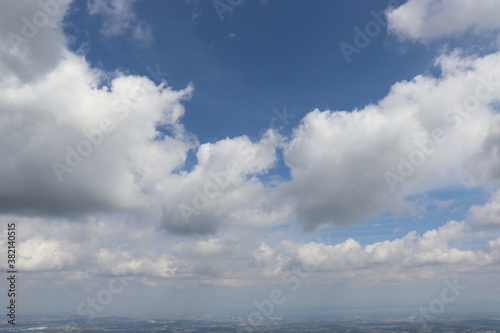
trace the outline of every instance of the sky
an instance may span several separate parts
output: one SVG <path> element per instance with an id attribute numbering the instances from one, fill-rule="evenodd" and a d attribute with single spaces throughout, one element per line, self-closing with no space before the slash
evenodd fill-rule
<path id="1" fill-rule="evenodd" d="M 386 315 L 394 313 L 421 320 L 452 313 L 499 313 L 498 274 L 500 270 L 500 2 L 487 0 L 330 1 L 226 0 L 204 1 L 90 0 L 0 1 L 0 210 L 2 259 L 7 257 L 9 224 L 16 225 L 17 314 L 70 314 L 88 320 L 105 315 L 136 315 L 215 314 L 241 317 L 247 328 L 273 316 L 336 316 L 367 313 Z M 8 270 L 6 258 L 0 261 L 2 270 Z"/>

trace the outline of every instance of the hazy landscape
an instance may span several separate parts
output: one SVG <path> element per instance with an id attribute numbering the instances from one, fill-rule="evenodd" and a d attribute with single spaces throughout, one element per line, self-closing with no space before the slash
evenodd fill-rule
<path id="1" fill-rule="evenodd" d="M 488 319 L 463 315 L 455 317 L 446 317 L 439 320 L 424 323 L 405 318 L 392 317 L 380 318 L 360 317 L 331 320 L 277 319 L 267 319 L 252 329 L 241 326 L 235 318 L 188 318 L 151 318 L 107 317 L 99 318 L 91 322 L 85 322 L 76 317 L 29 317 L 24 319 L 22 324 L 14 329 L 3 326 L 7 332 L 119 332 L 127 333 L 139 332 L 208 332 L 255 332 L 284 333 L 288 332 L 359 333 L 405 332 L 410 333 L 424 332 L 461 333 L 467 332 L 476 333 L 487 333 L 500 332 L 500 317 Z"/>

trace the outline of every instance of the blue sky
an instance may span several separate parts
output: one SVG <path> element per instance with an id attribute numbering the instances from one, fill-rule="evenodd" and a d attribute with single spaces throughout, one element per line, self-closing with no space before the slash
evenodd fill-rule
<path id="1" fill-rule="evenodd" d="M 5 161 L 0 166 L 0 218 L 4 231 L 0 240 L 5 250 L 7 224 L 16 221 L 19 231 L 19 269 L 25 275 L 20 298 L 28 313 L 51 313 L 76 315 L 89 320 L 98 315 L 133 313 L 140 302 L 140 314 L 213 313 L 241 316 L 250 326 L 269 315 L 255 315 L 255 304 L 267 300 L 274 289 L 286 291 L 287 302 L 276 305 L 274 314 L 290 314 L 299 309 L 314 316 L 324 311 L 359 313 L 368 309 L 400 307 L 405 317 L 422 307 L 440 301 L 444 307 L 436 315 L 461 311 L 499 310 L 497 278 L 500 267 L 500 176 L 498 103 L 500 99 L 499 4 L 487 1 L 416 0 L 402 1 L 249 1 L 43 0 L 39 2 L 22 1 L 0 4 L 0 128 L 4 136 L 0 148 Z M 450 303 L 440 298 L 451 290 L 450 283 L 466 286 Z M 117 290 L 115 281 L 128 281 Z M 103 301 L 103 295 L 112 295 L 113 301 Z"/>
<path id="2" fill-rule="evenodd" d="M 416 75 L 431 69 L 435 52 L 424 52 L 419 44 L 412 46 L 412 52 L 398 53 L 399 45 L 382 30 L 361 53 L 352 55 L 352 63 L 348 65 L 339 45 L 343 40 L 352 44 L 355 33 L 354 26 L 362 26 L 373 20 L 370 11 L 383 12 L 387 3 L 383 1 L 361 1 L 352 6 L 333 2 L 292 2 L 286 5 L 270 2 L 262 4 L 257 1 L 236 6 L 232 12 L 224 12 L 222 22 L 213 4 L 207 1 L 194 3 L 178 2 L 139 2 L 134 5 L 137 19 L 155 23 L 151 33 L 155 41 L 146 47 L 126 34 L 112 38 L 99 34 L 99 25 L 103 19 L 99 16 L 90 16 L 84 11 L 75 11 L 67 20 L 72 23 L 65 29 L 77 39 L 71 46 L 75 51 L 84 43 L 89 43 L 86 57 L 91 63 L 110 71 L 121 69 L 137 75 L 144 75 L 156 80 L 146 68 L 168 73 L 164 79 L 175 88 L 180 89 L 193 82 L 196 88 L 193 98 L 185 104 L 189 109 L 184 118 L 186 128 L 195 133 L 203 141 L 214 141 L 244 133 L 256 138 L 261 128 L 268 128 L 273 108 L 288 107 L 288 112 L 297 115 L 292 125 L 296 125 L 301 117 L 314 108 L 340 110 L 350 110 L 381 99 L 394 82 L 410 79 Z M 193 18 L 195 12 L 201 16 Z"/>

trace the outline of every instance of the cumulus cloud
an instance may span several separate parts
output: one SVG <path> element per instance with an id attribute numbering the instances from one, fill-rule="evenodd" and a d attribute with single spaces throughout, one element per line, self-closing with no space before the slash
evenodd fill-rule
<path id="1" fill-rule="evenodd" d="M 311 280 L 330 281 L 348 281 L 355 284 L 369 278 L 372 282 L 378 279 L 387 280 L 411 280 L 436 276 L 444 272 L 490 272 L 500 270 L 500 239 L 490 239 L 484 249 L 471 250 L 460 245 L 462 241 L 473 236 L 465 222 L 451 221 L 440 227 L 419 234 L 413 230 L 403 237 L 362 245 L 359 240 L 353 238 L 334 244 L 315 242 L 304 243 L 287 240 L 272 244 L 265 242 L 256 243 L 254 237 L 233 233 L 199 239 L 187 239 L 175 242 L 165 241 L 165 235 L 158 235 L 154 224 L 147 224 L 138 229 L 135 223 L 124 220 L 114 219 L 90 221 L 86 224 L 75 224 L 69 221 L 54 221 L 50 219 L 25 218 L 18 221 L 18 230 L 23 236 L 22 253 L 18 260 L 20 269 L 31 274 L 46 274 L 52 272 L 63 272 L 60 284 L 72 284 L 76 281 L 86 281 L 94 276 L 133 275 L 141 277 L 141 283 L 145 285 L 163 285 L 178 288 L 207 285 L 232 286 L 258 285 L 264 281 L 279 281 L 290 271 L 299 270 L 310 275 Z M 6 240 L 2 237 L 0 244 L 4 249 Z"/>
<path id="2" fill-rule="evenodd" d="M 62 38 L 54 38 L 51 43 L 62 48 L 56 64 L 52 64 L 43 81 L 22 81 L 20 73 L 2 79 L 0 126 L 5 133 L 17 133 L 1 142 L 0 150 L 6 157 L 0 167 L 0 176 L 6 185 L 0 192 L 0 210 L 7 212 L 39 213 L 65 217 L 97 212 L 147 212 L 153 218 L 161 219 L 161 227 L 170 232 L 185 234 L 205 234 L 236 226 L 263 227 L 298 220 L 309 232 L 323 224 L 345 225 L 377 216 L 384 211 L 396 212 L 411 209 L 410 196 L 451 184 L 468 183 L 481 186 L 498 180 L 498 160 L 496 152 L 500 123 L 493 105 L 500 97 L 499 81 L 500 70 L 498 53 L 480 57 L 467 57 L 454 53 L 438 57 L 436 64 L 443 70 L 440 77 L 420 76 L 394 84 L 387 96 L 375 104 L 351 111 L 315 110 L 307 114 L 288 140 L 269 130 L 260 141 L 253 142 L 245 135 L 212 143 L 198 143 L 195 136 L 185 131 L 180 120 L 185 112 L 181 102 L 192 95 L 193 86 L 177 91 L 165 85 L 157 86 L 148 78 L 119 74 L 113 76 L 91 68 L 85 60 L 66 49 Z M 136 18 L 131 12 L 133 3 L 95 1 L 88 5 L 92 11 L 122 17 L 127 27 Z M 277 149 L 283 149 L 284 162 L 290 170 L 293 180 L 279 184 L 276 189 L 267 185 L 258 178 L 275 166 L 278 160 Z M 197 165 L 190 171 L 182 170 L 189 150 L 196 150 Z M 56 30 L 53 34 L 61 37 L 61 30 Z M 113 25 L 117 29 L 127 28 Z"/>
<path id="3" fill-rule="evenodd" d="M 500 260 L 497 241 L 491 241 L 487 251 L 474 251 L 467 249 L 460 249 L 453 245 L 466 237 L 467 225 L 463 222 L 451 221 L 437 229 L 430 230 L 419 236 L 414 230 L 401 238 L 368 244 L 364 246 L 357 241 L 351 238 L 341 243 L 331 245 L 315 242 L 303 244 L 298 243 L 284 242 L 274 247 L 262 243 L 254 253 L 257 264 L 265 268 L 266 275 L 278 275 L 295 267 L 301 267 L 305 272 L 318 273 L 321 279 L 331 273 L 335 273 L 335 279 L 346 278 L 362 277 L 371 272 L 385 273 L 376 276 L 392 279 L 398 279 L 404 276 L 409 280 L 412 272 L 421 270 L 427 274 L 435 274 L 441 270 L 439 266 L 448 270 L 457 268 L 461 270 L 472 271 L 479 269 L 488 269 L 492 264 L 498 271 L 498 264 Z"/>
<path id="4" fill-rule="evenodd" d="M 470 208 L 469 213 L 469 219 L 474 222 L 478 225 L 483 227 L 496 228 L 500 227 L 500 190 L 497 190 L 491 197 L 489 201 L 483 205 L 474 205 Z"/>
<path id="5" fill-rule="evenodd" d="M 305 116 L 294 132 L 284 151 L 284 159 L 291 172 L 292 180 L 281 185 L 282 197 L 295 198 L 297 215 L 306 230 L 312 230 L 321 224 L 330 223 L 344 225 L 364 219 L 374 218 L 383 211 L 401 211 L 409 208 L 405 198 L 437 188 L 458 183 L 468 183 L 482 186 L 499 181 L 497 151 L 499 118 L 492 104 L 500 98 L 500 54 L 493 54 L 480 58 L 463 57 L 458 52 L 439 57 L 435 63 L 442 69 L 442 75 L 438 77 L 419 75 L 409 81 L 404 81 L 394 84 L 387 96 L 375 104 L 351 111 L 314 110 Z"/>
<path id="6" fill-rule="evenodd" d="M 193 85 L 177 91 L 164 84 L 157 86 L 148 78 L 119 73 L 114 75 L 91 68 L 84 58 L 68 50 L 60 27 L 50 30 L 53 38 L 39 35 L 52 49 L 61 49 L 54 61 L 38 77 L 28 78 L 15 66 L 6 66 L 10 74 L 1 78 L 0 127 L 4 133 L 14 133 L 0 143 L 0 151 L 5 157 L 0 165 L 0 177 L 4 185 L 0 191 L 0 212 L 75 217 L 102 212 L 122 212 L 146 214 L 149 219 L 161 220 L 161 228 L 174 233 L 203 235 L 234 227 L 265 227 L 298 221 L 308 232 L 324 224 L 345 225 L 376 217 L 383 212 L 399 212 L 412 209 L 409 197 L 437 188 L 459 183 L 482 186 L 498 181 L 499 159 L 496 152 L 500 122 L 494 106 L 500 98 L 500 54 L 492 54 L 481 57 L 466 57 L 457 52 L 440 56 L 436 61 L 443 73 L 437 77 L 419 75 L 411 80 L 395 83 L 385 98 L 376 103 L 351 111 L 315 110 L 305 116 L 290 138 L 284 138 L 271 130 L 255 143 L 244 135 L 211 143 L 199 143 L 194 135 L 185 131 L 181 121 L 185 111 L 182 103 L 193 94 Z M 293 178 L 271 186 L 259 179 L 278 163 L 278 149 L 283 149 L 283 159 Z M 16 52 L 25 52 L 28 68 L 37 61 L 29 55 L 39 52 L 40 45 L 31 43 Z M 190 150 L 196 152 L 197 164 L 189 171 L 183 168 Z M 91 8 L 112 8 L 100 2 L 92 2 Z M 120 12 L 130 10 L 117 4 Z"/>
<path id="7" fill-rule="evenodd" d="M 18 267 L 30 277 L 25 284 L 31 293 L 45 290 L 46 283 L 74 290 L 100 290 L 111 275 L 140 275 L 135 295 L 158 294 L 156 287 L 184 290 L 192 287 L 221 286 L 240 287 L 282 283 L 288 271 L 303 270 L 312 282 L 349 287 L 388 281 L 414 281 L 454 274 L 498 273 L 500 266 L 500 237 L 470 232 L 468 222 L 487 227 L 499 226 L 500 191 L 496 191 L 486 204 L 470 207 L 467 223 L 452 221 L 439 227 L 368 243 L 355 236 L 336 243 L 291 241 L 295 222 L 310 233 L 324 225 L 348 225 L 374 218 L 385 212 L 412 212 L 415 196 L 452 185 L 495 188 L 500 180 L 500 120 L 498 110 L 500 95 L 500 53 L 470 57 L 457 52 L 444 54 L 435 59 L 440 75 L 419 75 L 410 80 L 395 83 L 382 100 L 355 110 L 313 110 L 305 115 L 288 138 L 270 130 L 255 142 L 244 134 L 214 142 L 201 142 L 183 127 L 184 103 L 196 91 L 192 83 L 179 91 L 165 84 L 157 85 L 146 77 L 101 71 L 91 67 L 85 58 L 68 50 L 61 25 L 69 5 L 61 0 L 48 9 L 31 0 L 0 5 L 0 59 L 0 131 L 5 134 L 0 143 L 0 222 L 16 221 L 19 233 Z M 497 24 L 488 18 L 483 22 L 470 22 L 488 9 L 493 12 L 494 3 L 480 2 L 471 18 L 457 23 L 450 2 L 410 1 L 389 13 L 390 30 L 406 38 L 423 41 L 467 31 L 477 32 L 497 29 Z M 150 40 L 152 27 L 137 19 L 132 9 L 136 1 L 92 0 L 87 7 L 92 14 L 103 16 L 102 33 L 110 37 L 128 33 L 138 40 Z M 290 172 L 290 180 L 266 182 L 266 175 L 282 161 Z M 436 15 L 445 15 L 453 23 L 444 28 Z M 192 169 L 184 167 L 190 152 L 196 160 Z M 6 229 L 0 234 L 0 248 L 6 249 Z M 455 200 L 434 201 L 444 210 Z M 470 239 L 485 240 L 470 249 Z M 465 1 L 455 3 L 462 10 L 469 10 Z M 21 15 L 9 15 L 13 9 Z"/>
<path id="8" fill-rule="evenodd" d="M 480 0 L 476 1 L 464 0 L 410 0 L 402 5 L 387 12 L 388 24 L 388 30 L 403 39 L 407 39 L 425 42 L 444 37 L 453 37 L 468 31 L 479 34 L 489 31 L 500 29 L 500 22 L 499 18 L 500 8 L 500 3 L 493 0 Z"/>
<path id="9" fill-rule="evenodd" d="M 181 119 L 185 112 L 182 102 L 191 97 L 193 85 L 177 91 L 164 84 L 157 86 L 148 78 L 117 73 L 111 74 L 91 68 L 84 58 L 68 50 L 63 38 L 45 41 L 44 48 L 62 50 L 55 63 L 37 78 L 27 79 L 15 68 L 10 68 L 12 74 L 1 78 L 0 127 L 3 133 L 12 133 L 0 143 L 0 151 L 4 157 L 0 166 L 0 177 L 5 184 L 0 191 L 0 211 L 4 213 L 37 214 L 77 218 L 100 212 L 132 212 L 148 214 L 148 218 L 159 220 L 163 206 L 163 226 L 166 230 L 181 233 L 202 233 L 213 232 L 226 225 L 271 225 L 284 218 L 287 208 L 274 208 L 257 176 L 264 173 L 277 162 L 276 151 L 283 139 L 271 130 L 258 142 L 253 142 L 246 136 L 225 139 L 214 143 L 199 144 L 195 136 L 185 131 Z M 198 164 L 189 172 L 182 170 L 189 150 L 196 150 Z M 27 44 L 36 49 L 22 49 L 30 54 L 38 52 L 39 44 Z M 31 67 L 38 60 L 30 56 L 26 60 Z M 52 34 L 62 34 L 59 27 Z"/>
<path id="10" fill-rule="evenodd" d="M 273 207 L 272 194 L 256 176 L 267 172 L 277 161 L 276 150 L 281 141 L 281 137 L 272 131 L 268 131 L 266 135 L 258 142 L 253 142 L 245 136 L 221 140 L 215 143 L 207 143 L 199 146 L 196 154 L 198 163 L 191 172 L 182 173 L 177 177 L 171 179 L 164 203 L 164 212 L 161 225 L 168 230 L 180 233 L 213 233 L 223 226 L 238 225 L 267 226 L 278 222 L 287 216 L 288 207 Z"/>
<path id="11" fill-rule="evenodd" d="M 34 237 L 19 244 L 20 248 L 22 248 L 22 254 L 20 254 L 18 260 L 19 263 L 18 268 L 24 271 L 47 271 L 65 269 L 71 268 L 75 263 L 75 256 L 69 252 L 67 247 L 63 245 L 61 241 L 54 239 L 44 239 L 40 237 Z"/>
<path id="12" fill-rule="evenodd" d="M 0 177 L 7 182 L 0 195 L 2 202 L 0 210 L 21 212 L 30 210 L 57 215 L 62 213 L 98 210 L 107 207 L 135 208 L 144 205 L 144 192 L 154 192 L 155 183 L 182 165 L 188 150 L 194 147 L 196 140 L 186 134 L 178 121 L 185 111 L 179 102 L 191 93 L 191 87 L 178 91 L 156 86 L 147 78 L 130 76 L 120 76 L 112 80 L 108 86 L 102 84 L 102 74 L 90 69 L 84 59 L 66 51 L 65 57 L 44 81 L 22 86 L 11 86 L 0 91 L 1 99 L 0 125 L 3 132 L 13 134 L 3 140 L 0 149 L 6 158 L 0 167 Z M 161 134 L 157 129 L 158 125 L 171 126 L 171 136 Z"/>

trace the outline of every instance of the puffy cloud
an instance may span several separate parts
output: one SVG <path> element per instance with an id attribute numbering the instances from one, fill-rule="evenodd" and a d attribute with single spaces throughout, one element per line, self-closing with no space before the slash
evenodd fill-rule
<path id="1" fill-rule="evenodd" d="M 393 278 L 397 280 L 403 276 L 407 279 L 409 274 L 415 270 L 421 270 L 429 277 L 441 270 L 439 266 L 446 267 L 442 269 L 459 269 L 463 271 L 475 271 L 479 268 L 484 269 L 491 265 L 497 265 L 500 261 L 497 241 L 490 241 L 487 252 L 455 248 L 452 243 L 458 242 L 467 236 L 465 232 L 467 225 L 463 222 L 452 221 L 439 228 L 427 231 L 422 236 L 413 231 L 401 238 L 374 243 L 363 246 L 357 241 L 351 238 L 341 243 L 334 245 L 312 242 L 304 244 L 285 242 L 273 247 L 264 243 L 253 253 L 257 262 L 270 268 L 273 274 L 278 275 L 294 267 L 300 267 L 305 271 L 318 274 L 324 278 L 331 273 L 335 273 L 335 278 L 352 278 L 356 276 L 361 277 L 371 272 L 377 272 L 378 277 Z"/>
<path id="2" fill-rule="evenodd" d="M 66 269 L 70 268 L 76 264 L 76 257 L 70 252 L 68 247 L 60 241 L 56 239 L 44 239 L 40 237 L 35 237 L 26 241 L 20 242 L 19 246 L 22 250 L 18 256 L 17 260 L 19 269 L 25 271 L 46 271 Z"/>
<path id="3" fill-rule="evenodd" d="M 145 290 L 158 295 L 156 287 L 246 286 L 280 282 L 287 271 L 302 267 L 318 283 L 351 287 L 383 281 L 408 281 L 459 273 L 497 273 L 500 261 L 500 238 L 489 239 L 484 249 L 468 249 L 459 243 L 470 235 L 464 222 L 452 222 L 421 234 L 412 231 L 403 237 L 365 244 L 354 237 L 333 245 L 316 242 L 302 243 L 287 239 L 296 219 L 308 232 L 324 224 L 344 225 L 375 217 L 383 212 L 411 209 L 411 197 L 449 185 L 497 186 L 500 177 L 498 101 L 500 97 L 500 54 L 467 57 L 453 52 L 435 60 L 442 72 L 438 77 L 423 75 L 394 84 L 387 96 L 377 103 L 352 111 L 314 110 L 304 117 L 289 139 L 269 130 L 258 142 L 244 135 L 203 144 L 183 128 L 184 102 L 195 91 L 192 85 L 177 91 L 165 84 L 158 86 L 145 77 L 108 73 L 92 68 L 85 59 L 68 50 L 61 26 L 68 4 L 61 0 L 40 2 L 20 1 L 0 7 L 0 44 L 0 96 L 0 130 L 5 134 L 0 144 L 0 204 L 1 222 L 15 220 L 19 227 L 19 269 L 30 273 L 29 289 L 40 290 L 45 282 L 75 291 L 98 285 L 96 277 L 104 281 L 112 274 L 141 275 L 139 295 Z M 88 5 L 91 13 L 104 16 L 103 34 L 113 36 L 130 32 L 136 39 L 149 40 L 152 29 L 138 20 L 132 10 L 134 2 L 94 0 Z M 484 205 L 471 207 L 470 220 L 482 225 L 498 226 L 499 191 Z M 262 180 L 278 163 L 281 149 L 292 180 L 268 183 Z M 392 31 L 398 31 L 398 16 L 411 6 L 425 9 L 432 2 L 410 2 L 393 11 Z M 465 27 L 477 31 L 496 28 L 496 23 L 485 22 Z M 421 28 L 409 34 L 409 38 L 422 40 L 433 33 Z M 189 151 L 196 152 L 196 163 L 190 171 L 184 168 Z M 5 230 L 1 231 L 0 248 L 6 249 Z M 424 22 L 434 15 L 420 14 Z M 440 201 L 444 210 L 452 201 Z M 43 25 L 43 14 L 50 19 Z M 8 15 L 13 9 L 20 15 Z M 443 9 L 450 4 L 442 0 Z"/>
<path id="4" fill-rule="evenodd" d="M 424 42 L 443 37 L 456 36 L 465 32 L 470 31 L 476 34 L 480 34 L 489 31 L 495 30 L 500 28 L 500 3 L 494 0 L 480 0 L 476 1 L 464 0 L 410 0 L 396 8 L 388 10 L 387 14 L 388 22 L 388 29 L 403 39 L 419 40 Z"/>
<path id="5" fill-rule="evenodd" d="M 292 180 L 280 186 L 282 197 L 295 199 L 296 212 L 305 229 L 311 230 L 322 224 L 331 223 L 343 225 L 364 219 L 374 218 L 383 211 L 398 211 L 409 208 L 406 198 L 436 188 L 459 183 L 466 183 L 483 186 L 497 180 L 498 160 L 496 151 L 499 121 L 494 105 L 500 97 L 500 54 L 491 54 L 482 58 L 464 57 L 457 52 L 439 57 L 436 63 L 442 70 L 442 75 L 436 78 L 420 75 L 409 81 L 399 82 L 393 85 L 388 95 L 376 104 L 348 112 L 344 111 L 316 110 L 306 115 L 292 136 L 284 151 L 284 161 L 291 171 Z"/>
<path id="6" fill-rule="evenodd" d="M 500 190 L 497 190 L 491 197 L 489 201 L 485 204 L 480 206 L 476 205 L 472 206 L 469 211 L 469 219 L 474 222 L 478 225 L 484 227 L 493 227 L 497 228 L 500 227 Z"/>
<path id="7" fill-rule="evenodd" d="M 85 59 L 67 49 L 60 25 L 66 7 L 55 2 L 52 29 L 40 28 L 38 34 L 21 47 L 10 43 L 8 39 L 0 40 L 0 46 L 21 56 L 23 63 L 18 66 L 0 58 L 5 74 L 0 80 L 0 131 L 11 134 L 0 143 L 0 153 L 4 157 L 0 166 L 0 177 L 4 185 L 0 191 L 0 212 L 24 215 L 37 214 L 75 218 L 92 216 L 101 212 L 136 213 L 145 218 L 159 220 L 164 207 L 162 227 L 171 232 L 201 234 L 215 232 L 227 225 L 250 225 L 265 226 L 279 223 L 289 215 L 289 206 L 275 207 L 271 191 L 257 178 L 277 163 L 276 148 L 282 144 L 282 138 L 271 130 L 257 143 L 244 136 L 224 139 L 214 143 L 199 144 L 195 136 L 186 132 L 180 120 L 184 114 L 183 100 L 190 98 L 194 86 L 176 91 L 164 84 L 157 86 L 148 78 L 117 73 L 111 74 L 91 68 Z M 92 13 L 102 13 L 116 20 L 124 18 L 124 26 L 110 24 L 111 34 L 119 33 L 135 20 L 132 10 L 132 2 L 119 2 L 94 1 L 88 5 Z M 191 171 L 184 171 L 183 167 L 189 150 L 196 150 L 197 164 Z M 41 9 L 20 1 L 17 6 L 19 11 L 31 17 L 33 11 Z M 1 28 L 14 31 L 23 21 L 6 20 Z M 35 65 L 45 69 L 28 78 L 22 70 Z M 57 54 L 46 54 L 51 62 L 46 64 L 34 55 L 44 56 L 46 50 L 59 50 Z"/>
<path id="8" fill-rule="evenodd" d="M 226 226 L 237 225 L 266 226 L 284 223 L 296 213 L 307 231 L 325 223 L 346 224 L 375 216 L 384 211 L 408 208 L 405 197 L 441 186 L 466 180 L 482 186 L 497 178 L 496 139 L 498 118 L 494 113 L 494 102 L 500 95 L 496 78 L 500 73 L 497 54 L 475 59 L 454 54 L 438 59 L 444 74 L 439 78 L 417 76 L 412 81 L 395 83 L 388 95 L 377 104 L 350 112 L 314 111 L 306 115 L 288 143 L 283 143 L 283 138 L 270 130 L 258 143 L 243 136 L 198 145 L 197 140 L 184 130 L 180 120 L 185 111 L 181 101 L 192 94 L 192 87 L 177 91 L 156 84 L 143 77 L 119 75 L 107 81 L 106 74 L 90 68 L 83 58 L 66 51 L 59 64 L 44 80 L 21 85 L 11 84 L 1 91 L 1 128 L 6 133 L 16 133 L 2 141 L 0 148 L 6 157 L 0 167 L 0 176 L 6 185 L 0 192 L 3 212 L 37 212 L 68 217 L 85 212 L 146 210 L 159 212 L 164 207 L 162 226 L 167 230 L 179 233 L 213 233 Z M 292 181 L 283 183 L 275 190 L 258 179 L 277 163 L 276 149 L 283 146 L 285 162 L 291 171 Z M 195 149 L 198 162 L 191 171 L 181 171 L 189 149 Z M 478 172 L 476 165 L 492 172 Z"/>
<path id="9" fill-rule="evenodd" d="M 133 209 L 144 205 L 147 194 L 155 191 L 154 186 L 177 168 L 183 165 L 188 150 L 194 147 L 197 141 L 185 133 L 178 121 L 185 111 L 179 102 L 191 93 L 191 87 L 178 91 L 156 86 L 147 78 L 130 76 L 120 76 L 112 80 L 108 86 L 102 85 L 102 73 L 90 69 L 84 59 L 66 51 L 65 57 L 44 81 L 5 88 L 0 91 L 1 99 L 0 125 L 3 133 L 12 133 L 0 143 L 0 150 L 4 158 L 0 167 L 0 177 L 7 185 L 0 190 L 1 204 L 0 210 L 22 212 L 35 210 L 41 213 L 61 215 L 106 209 Z M 160 134 L 157 125 L 170 126 L 171 136 Z"/>
<path id="10" fill-rule="evenodd" d="M 382 280 L 391 281 L 415 280 L 438 276 L 444 272 L 473 272 L 478 274 L 498 271 L 500 267 L 500 239 L 490 239 L 484 249 L 472 250 L 460 247 L 461 241 L 472 238 L 466 223 L 452 221 L 438 228 L 419 234 L 413 231 L 402 237 L 362 245 L 358 240 L 351 238 L 336 244 L 327 244 L 319 242 L 302 243 L 289 240 L 273 240 L 257 243 L 255 235 L 235 232 L 216 237 L 181 240 L 158 234 L 155 223 L 143 224 L 139 229 L 134 221 L 116 219 L 94 220 L 84 224 L 36 218 L 15 218 L 20 239 L 19 247 L 21 251 L 18 260 L 19 268 L 41 279 L 50 278 L 62 286 L 72 286 L 76 284 L 92 284 L 93 278 L 114 275 L 132 275 L 141 277 L 140 283 L 149 286 L 166 286 L 176 288 L 197 287 L 209 285 L 228 286 L 243 286 L 258 285 L 266 281 L 279 282 L 289 272 L 298 270 L 307 274 L 309 280 L 329 284 L 348 280 L 351 285 Z M 5 230 L 2 230 L 1 248 L 6 248 Z"/>
<path id="11" fill-rule="evenodd" d="M 162 226 L 168 230 L 183 234 L 190 233 L 212 233 L 224 226 L 237 225 L 243 225 L 264 226 L 278 223 L 287 216 L 289 209 L 285 207 L 274 207 L 271 199 L 273 195 L 256 176 L 264 173 L 277 162 L 276 149 L 280 144 L 282 138 L 270 130 L 259 142 L 252 142 L 245 136 L 221 140 L 215 143 L 208 143 L 198 146 L 197 157 L 198 163 L 190 173 L 184 172 L 172 178 L 165 189 L 164 212 L 162 219 Z"/>
<path id="12" fill-rule="evenodd" d="M 499 54 L 493 54 L 479 58 L 463 56 L 457 53 L 441 56 L 437 61 L 443 72 L 440 77 L 418 76 L 411 80 L 396 83 L 385 98 L 376 104 L 352 111 L 313 111 L 307 114 L 288 140 L 269 130 L 257 143 L 244 136 L 199 144 L 194 136 L 184 130 L 181 120 L 185 110 L 181 102 L 192 94 L 193 86 L 177 91 L 165 85 L 157 86 L 148 78 L 121 74 L 113 75 L 91 68 L 85 60 L 66 49 L 59 26 L 50 45 L 63 49 L 55 62 L 36 80 L 24 80 L 14 67 L 10 76 L 2 77 L 0 96 L 0 128 L 5 133 L 14 133 L 0 143 L 0 153 L 5 157 L 0 165 L 0 177 L 4 185 L 0 191 L 0 211 L 27 214 L 37 213 L 70 217 L 101 212 L 136 212 L 161 221 L 161 227 L 170 232 L 184 234 L 209 234 L 225 228 L 246 226 L 265 227 L 297 220 L 308 230 L 330 223 L 343 225 L 375 217 L 385 211 L 399 211 L 411 208 L 408 197 L 443 186 L 464 182 L 482 186 L 498 179 L 496 146 L 499 120 L 493 105 L 500 97 L 497 79 L 500 75 Z M 282 149 L 285 164 L 290 168 L 292 179 L 273 187 L 258 179 L 278 163 L 277 149 Z M 106 12 L 114 10 L 126 16 L 132 5 L 95 1 L 89 5 L 92 10 Z M 197 163 L 190 172 L 183 168 L 189 150 L 196 150 Z M 41 47 L 29 42 L 28 47 Z"/>
<path id="13" fill-rule="evenodd" d="M 491 251 L 496 251 L 500 250 L 500 237 L 496 239 L 488 241 L 488 249 Z"/>
<path id="14" fill-rule="evenodd" d="M 4 185 L 0 191 L 0 211 L 27 214 L 35 213 L 71 217 L 102 212 L 141 212 L 149 219 L 161 219 L 161 227 L 170 232 L 184 234 L 209 234 L 225 228 L 246 226 L 265 227 L 297 220 L 308 230 L 330 223 L 343 225 L 375 217 L 385 211 L 398 211 L 411 208 L 408 197 L 450 184 L 465 183 L 482 186 L 498 181 L 499 160 L 497 151 L 500 123 L 494 107 L 499 98 L 500 55 L 493 54 L 482 57 L 466 57 L 456 52 L 436 59 L 443 73 L 438 77 L 420 76 L 394 84 L 387 96 L 377 103 L 358 110 L 347 111 L 315 110 L 307 114 L 288 140 L 269 130 L 257 143 L 244 136 L 199 144 L 194 136 L 184 130 L 181 121 L 184 111 L 182 102 L 192 94 L 193 86 L 177 91 L 165 85 L 157 86 L 148 78 L 121 74 L 113 75 L 91 68 L 85 60 L 66 49 L 60 26 L 66 7 L 59 3 L 54 19 L 55 29 L 43 29 L 23 48 L 17 49 L 29 67 L 36 62 L 32 55 L 43 52 L 38 39 L 60 52 L 49 57 L 54 61 L 30 78 L 6 60 L 1 63 L 9 73 L 0 80 L 0 128 L 3 133 L 13 133 L 0 143 L 0 152 L 4 157 L 0 166 L 0 177 Z M 94 1 L 88 7 L 95 13 L 126 18 L 127 25 L 136 19 L 131 12 L 133 3 Z M 283 182 L 275 188 L 258 179 L 276 165 L 281 147 L 285 163 L 290 169 L 292 180 Z M 197 163 L 191 171 L 182 170 L 189 150 L 196 150 Z M 19 11 L 30 13 L 35 9 L 23 1 Z M 14 29 L 17 23 L 6 20 L 5 29 Z M 3 47 L 11 51 L 16 48 L 3 39 Z"/>

